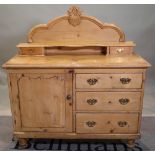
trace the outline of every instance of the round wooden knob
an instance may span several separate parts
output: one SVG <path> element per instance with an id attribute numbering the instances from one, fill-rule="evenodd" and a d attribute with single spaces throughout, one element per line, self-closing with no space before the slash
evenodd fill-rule
<path id="1" fill-rule="evenodd" d="M 118 54 L 119 53 L 121 53 L 125 50 L 122 48 L 121 48 L 117 49 Z"/>
<path id="2" fill-rule="evenodd" d="M 71 98 L 71 95 L 67 95 L 66 99 L 69 100 L 71 100 L 72 96 Z"/>

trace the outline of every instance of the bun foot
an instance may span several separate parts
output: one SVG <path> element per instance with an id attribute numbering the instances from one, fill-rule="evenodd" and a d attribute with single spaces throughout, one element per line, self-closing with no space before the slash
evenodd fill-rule
<path id="1" fill-rule="evenodd" d="M 135 140 L 132 139 L 133 140 L 129 139 L 131 140 L 128 140 L 127 145 L 128 150 L 132 150 L 134 148 L 135 144 Z"/>
<path id="2" fill-rule="evenodd" d="M 28 146 L 28 139 L 24 138 L 19 138 L 18 142 L 19 140 L 19 149 L 26 149 Z"/>

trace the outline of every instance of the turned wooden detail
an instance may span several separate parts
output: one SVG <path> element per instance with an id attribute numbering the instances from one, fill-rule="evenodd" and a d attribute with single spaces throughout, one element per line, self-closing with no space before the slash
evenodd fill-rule
<path id="1" fill-rule="evenodd" d="M 129 150 L 134 148 L 135 144 L 135 139 L 129 139 L 127 142 L 127 146 Z"/>
<path id="2" fill-rule="evenodd" d="M 26 149 L 28 146 L 28 139 L 26 138 L 19 138 L 18 143 L 19 141 L 19 148 L 22 149 Z"/>

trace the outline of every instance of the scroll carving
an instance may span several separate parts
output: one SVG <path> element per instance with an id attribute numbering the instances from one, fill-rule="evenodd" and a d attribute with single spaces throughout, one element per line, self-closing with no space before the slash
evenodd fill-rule
<path id="1" fill-rule="evenodd" d="M 72 6 L 68 11 L 68 20 L 69 24 L 73 25 L 71 26 L 76 26 L 80 24 L 81 22 L 81 14 L 82 14 L 79 8 L 75 6 Z"/>

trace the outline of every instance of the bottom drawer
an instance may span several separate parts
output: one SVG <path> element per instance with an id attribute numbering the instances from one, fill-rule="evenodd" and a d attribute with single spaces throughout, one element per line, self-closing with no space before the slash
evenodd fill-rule
<path id="1" fill-rule="evenodd" d="M 77 113 L 76 116 L 76 132 L 79 133 L 96 133 L 111 134 L 115 133 L 120 134 L 126 134 L 137 133 L 138 131 L 138 124 L 139 116 L 137 113 L 131 114 L 125 114 L 107 113 Z"/>

